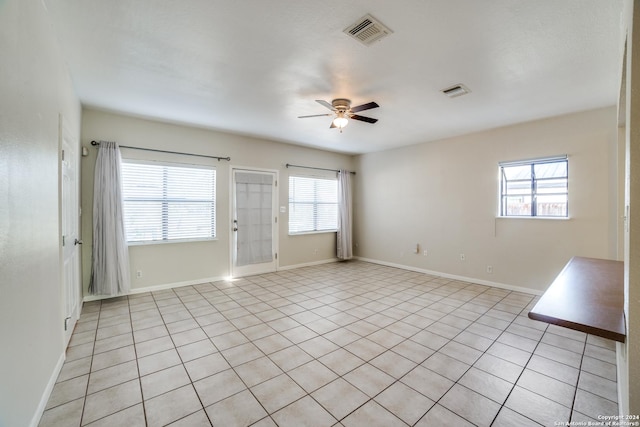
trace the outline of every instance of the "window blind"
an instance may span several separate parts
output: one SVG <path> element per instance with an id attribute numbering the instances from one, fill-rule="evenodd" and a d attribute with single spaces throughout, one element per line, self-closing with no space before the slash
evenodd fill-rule
<path id="1" fill-rule="evenodd" d="M 156 162 L 145 162 L 125 160 L 122 165 L 122 173 L 125 227 L 128 242 L 154 242 L 188 240 L 204 240 L 216 238 L 215 218 L 216 204 L 216 172 L 214 168 L 205 166 L 175 164 Z"/>
<path id="2" fill-rule="evenodd" d="M 338 200 L 337 193 L 337 180 L 297 176 L 289 176 L 289 234 L 328 231 L 337 231 Z"/>

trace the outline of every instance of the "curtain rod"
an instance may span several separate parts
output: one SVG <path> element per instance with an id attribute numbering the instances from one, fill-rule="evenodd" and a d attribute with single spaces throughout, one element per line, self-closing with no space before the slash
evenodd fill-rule
<path id="1" fill-rule="evenodd" d="M 136 150 L 149 151 L 163 153 L 182 155 L 210 158 L 216 159 L 219 161 L 224 160 L 229 161 L 232 159 L 229 157 L 224 157 L 212 156 L 197 154 L 178 152 L 161 150 L 144 148 L 128 146 L 120 145 L 120 148 L 134 149 Z M 91 141 L 91 145 L 96 146 L 101 144 L 95 140 Z"/>
<path id="2" fill-rule="evenodd" d="M 289 164 L 287 162 L 286 167 L 287 168 L 292 167 L 310 169 L 319 170 L 330 171 L 340 173 L 340 170 L 331 169 L 314 167 L 305 166 Z M 355 176 L 356 172 L 352 171 L 351 171 L 348 172 Z"/>

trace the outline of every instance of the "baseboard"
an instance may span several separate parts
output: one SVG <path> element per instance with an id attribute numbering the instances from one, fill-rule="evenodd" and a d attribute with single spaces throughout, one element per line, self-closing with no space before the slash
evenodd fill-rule
<path id="1" fill-rule="evenodd" d="M 340 260 L 337 258 L 331 258 L 329 259 L 328 259 L 317 261 L 286 266 L 280 266 L 278 267 L 278 271 L 283 271 L 306 267 L 332 263 L 337 262 Z"/>
<path id="2" fill-rule="evenodd" d="M 543 291 L 496 282 L 435 271 L 394 263 L 362 257 L 354 257 L 354 259 L 375 264 L 398 268 L 441 277 L 505 289 L 520 292 L 537 295 L 542 295 Z M 158 291 L 175 288 L 225 280 L 227 278 L 220 276 L 180 282 L 156 285 L 140 288 L 134 288 L 130 290 L 129 294 L 137 294 Z M 339 258 L 332 258 L 322 260 L 285 266 L 279 266 L 277 271 L 284 271 L 313 266 L 338 262 Z M 83 301 L 86 302 L 110 298 L 109 296 L 91 295 L 87 295 L 83 297 Z"/>
<path id="3" fill-rule="evenodd" d="M 169 289 L 202 284 L 204 283 L 220 281 L 226 279 L 226 277 L 219 276 L 186 281 L 162 284 L 138 288 L 132 288 L 127 295 L 131 295 L 150 292 L 160 291 Z M 110 298 L 112 296 L 98 295 L 87 295 L 83 297 L 83 302 L 86 302 Z"/>
<path id="4" fill-rule="evenodd" d="M 480 279 L 430 270 L 394 263 L 378 260 L 361 257 L 353 257 L 356 259 L 366 262 L 417 272 L 436 276 L 478 284 L 524 293 L 536 295 L 542 295 L 544 291 L 512 285 Z"/>
<path id="5" fill-rule="evenodd" d="M 131 289 L 128 295 L 130 295 L 158 291 L 175 288 L 225 280 L 227 277 L 220 276 L 216 277 L 212 277 L 194 280 L 179 282 L 162 284 L 139 288 L 135 288 Z M 337 262 L 338 258 L 332 258 L 318 261 L 281 267 L 278 267 L 278 271 L 290 270 L 305 267 Z M 99 295 L 85 295 L 83 298 L 83 302 L 93 301 L 111 298 L 111 296 Z"/>
<path id="6" fill-rule="evenodd" d="M 220 276 L 216 277 L 212 277 L 194 280 L 179 282 L 162 284 L 139 288 L 134 288 L 130 290 L 129 295 L 151 292 L 165 290 L 175 288 L 225 280 L 227 277 Z M 278 271 L 282 271 L 331 263 L 339 261 L 337 258 L 333 258 L 288 266 L 281 267 L 283 266 L 278 267 Z M 93 301 L 111 298 L 111 296 L 99 295 L 85 295 L 83 298 L 83 302 Z"/>
<path id="7" fill-rule="evenodd" d="M 64 364 L 67 352 L 63 351 L 59 358 L 58 362 L 56 364 L 45 389 L 41 397 L 40 401 L 32 419 L 28 426 L 32 427 L 38 427 L 43 414 L 54 387 L 57 379 Z"/>

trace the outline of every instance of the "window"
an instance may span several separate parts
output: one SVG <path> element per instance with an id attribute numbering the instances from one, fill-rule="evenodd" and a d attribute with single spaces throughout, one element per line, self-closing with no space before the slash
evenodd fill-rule
<path id="1" fill-rule="evenodd" d="M 337 180 L 295 176 L 289 176 L 289 234 L 293 234 L 313 232 L 333 231 L 337 230 L 338 199 L 337 194 Z"/>
<path id="2" fill-rule="evenodd" d="M 129 160 L 122 163 L 122 177 L 126 236 L 129 243 L 142 242 L 161 242 L 187 240 L 203 240 L 212 239 L 216 237 L 215 220 L 216 172 L 214 168 L 204 166 L 134 161 Z"/>
<path id="3" fill-rule="evenodd" d="M 526 217 L 568 217 L 568 163 L 567 156 L 515 162 L 504 162 L 499 164 L 499 169 L 501 182 L 500 189 L 500 216 L 509 217 L 513 216 Z"/>

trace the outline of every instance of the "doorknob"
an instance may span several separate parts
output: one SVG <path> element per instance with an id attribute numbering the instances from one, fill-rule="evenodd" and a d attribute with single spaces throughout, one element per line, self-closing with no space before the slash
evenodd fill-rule
<path id="1" fill-rule="evenodd" d="M 83 244 L 82 240 L 78 240 L 77 237 L 74 242 L 74 245 L 81 245 Z"/>

